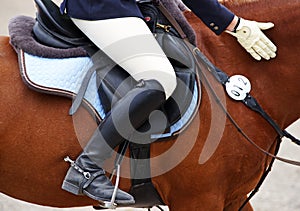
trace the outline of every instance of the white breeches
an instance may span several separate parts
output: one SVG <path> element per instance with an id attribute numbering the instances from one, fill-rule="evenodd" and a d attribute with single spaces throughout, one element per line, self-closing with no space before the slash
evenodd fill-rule
<path id="1" fill-rule="evenodd" d="M 167 98 L 170 97 L 176 87 L 176 76 L 172 66 L 146 24 L 142 19 L 135 17 L 124 17 L 126 18 L 121 18 L 101 20 L 96 20 L 92 21 L 88 20 L 81 20 L 72 18 L 72 20 L 75 24 L 90 40 L 113 60 L 130 74 L 137 81 L 142 79 L 146 80 L 155 79 L 163 86 Z"/>

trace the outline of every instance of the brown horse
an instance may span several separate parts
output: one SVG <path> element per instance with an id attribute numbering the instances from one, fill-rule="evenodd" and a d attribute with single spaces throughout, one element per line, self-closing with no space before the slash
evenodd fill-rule
<path id="1" fill-rule="evenodd" d="M 82 107 L 73 119 L 67 114 L 71 103 L 69 99 L 38 93 L 27 88 L 23 83 L 19 74 L 16 54 L 10 45 L 8 37 L 1 37 L 0 44 L 1 103 L 0 130 L 0 191 L 5 194 L 29 202 L 48 206 L 63 207 L 97 205 L 97 203 L 86 197 L 78 197 L 63 191 L 60 187 L 65 174 L 69 166 L 63 161 L 64 156 L 69 155 L 74 158 L 83 150 L 77 139 L 87 140 L 95 127 L 93 120 Z M 153 182 L 167 205 L 174 211 L 191 210 L 237 210 L 241 205 L 250 191 L 254 188 L 263 172 L 270 161 L 269 157 L 258 150 L 245 140 L 230 121 L 222 122 L 221 117 L 212 124 L 213 110 L 213 101 L 208 92 L 204 90 L 201 105 L 198 113 L 201 118 L 195 118 L 189 127 L 178 137 L 184 144 L 183 150 L 193 145 L 192 149 L 178 165 L 163 174 L 154 177 Z M 300 2 L 296 0 L 262 0 L 258 2 L 247 3 L 236 6 L 226 1 L 226 5 L 237 14 L 246 18 L 261 21 L 271 21 L 275 22 L 275 28 L 266 32 L 279 48 L 277 57 L 271 61 L 264 61 L 256 62 L 238 45 L 230 35 L 225 34 L 218 37 L 209 32 L 195 16 L 187 14 L 188 19 L 198 34 L 198 46 L 216 66 L 221 67 L 228 75 L 243 74 L 249 78 L 253 87 L 251 93 L 265 110 L 283 129 L 299 118 L 300 114 L 299 69 L 299 57 L 300 36 L 298 32 L 300 21 Z M 277 135 L 273 129 L 261 116 L 247 108 L 241 103 L 226 98 L 226 108 L 245 133 L 258 145 L 273 154 Z M 221 134 L 220 142 L 213 154 L 203 161 L 199 158 L 203 155 L 202 149 L 210 143 L 211 131 L 216 135 Z M 161 155 L 173 146 L 176 138 L 168 141 L 152 144 L 151 152 L 153 157 Z M 165 168 L 166 165 L 172 163 L 180 153 L 177 151 L 168 155 L 164 162 L 153 160 L 153 171 Z M 128 178 L 121 178 L 121 188 L 128 190 L 130 186 Z M 249 202 L 243 210 L 252 210 Z M 224 131 L 214 133 L 221 126 Z M 195 143 L 191 143 L 192 136 L 197 139 Z M 77 121 L 76 131 L 73 125 L 73 121 Z M 215 87 L 221 86 L 215 83 Z M 221 111 L 217 111 L 222 116 Z"/>

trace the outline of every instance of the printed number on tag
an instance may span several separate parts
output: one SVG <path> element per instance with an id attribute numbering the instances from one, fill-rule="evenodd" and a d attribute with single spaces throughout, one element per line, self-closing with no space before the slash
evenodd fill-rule
<path id="1" fill-rule="evenodd" d="M 244 100 L 251 89 L 251 84 L 249 80 L 244 76 L 240 75 L 234 75 L 229 78 L 225 85 L 226 89 L 228 95 L 235 100 Z"/>

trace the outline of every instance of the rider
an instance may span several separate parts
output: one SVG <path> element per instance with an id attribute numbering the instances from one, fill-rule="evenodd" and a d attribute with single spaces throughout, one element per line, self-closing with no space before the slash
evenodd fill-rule
<path id="1" fill-rule="evenodd" d="M 145 23 L 135 0 L 64 0 L 61 6 L 61 12 L 67 13 L 78 28 L 97 46 L 107 55 L 125 70 L 139 83 L 115 104 L 105 120 L 101 122 L 81 154 L 77 158 L 74 164 L 70 167 L 62 185 L 63 189 L 77 195 L 86 195 L 98 201 L 110 201 L 113 192 L 114 186 L 106 176 L 103 168 L 103 163 L 111 154 L 114 148 L 126 139 L 130 141 L 130 136 L 145 122 L 149 115 L 170 97 L 176 86 L 176 76 L 172 66 Z M 260 30 L 273 27 L 272 23 L 260 23 L 239 18 L 216 0 L 182 0 L 214 33 L 218 35 L 225 31 L 236 37 L 239 43 L 257 60 L 263 58 L 267 60 L 275 57 L 276 47 Z M 131 204 L 135 202 L 133 196 L 118 189 L 115 203 L 120 204 Z M 122 133 L 114 123 L 118 122 L 123 126 Z M 126 46 L 121 48 L 120 44 Z"/>

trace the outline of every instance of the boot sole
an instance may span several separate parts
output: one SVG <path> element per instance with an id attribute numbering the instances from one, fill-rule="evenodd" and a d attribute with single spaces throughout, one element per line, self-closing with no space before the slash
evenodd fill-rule
<path id="1" fill-rule="evenodd" d="M 107 199 L 99 197 L 97 197 L 84 190 L 83 189 L 83 193 L 80 193 L 78 187 L 68 182 L 64 181 L 61 188 L 64 190 L 69 192 L 75 195 L 85 195 L 97 201 L 102 202 L 110 202 L 111 200 L 112 199 Z M 130 205 L 135 204 L 135 200 L 117 200 L 116 198 L 115 203 L 116 203 L 120 205 Z"/>

